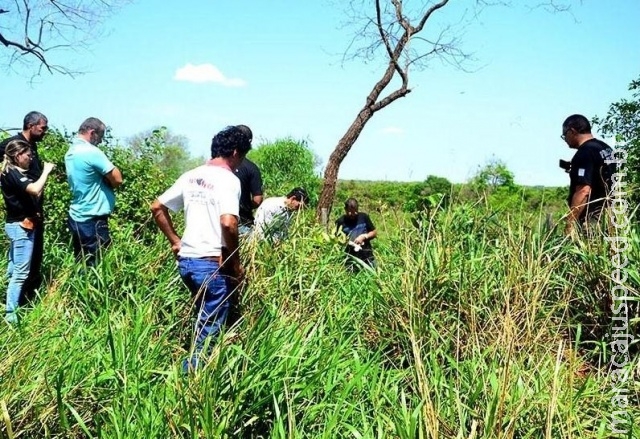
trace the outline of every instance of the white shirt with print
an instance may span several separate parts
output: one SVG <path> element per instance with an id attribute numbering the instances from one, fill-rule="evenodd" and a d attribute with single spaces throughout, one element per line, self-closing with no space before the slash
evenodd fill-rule
<path id="1" fill-rule="evenodd" d="M 239 216 L 240 183 L 235 174 L 226 168 L 210 164 L 206 164 L 185 173 L 165 192 L 158 199 L 163 205 L 175 212 L 184 209 L 185 219 L 185 228 L 181 241 L 179 256 L 195 258 L 214 256 L 220 256 L 223 243 L 220 220 L 221 216 L 225 214 Z"/>

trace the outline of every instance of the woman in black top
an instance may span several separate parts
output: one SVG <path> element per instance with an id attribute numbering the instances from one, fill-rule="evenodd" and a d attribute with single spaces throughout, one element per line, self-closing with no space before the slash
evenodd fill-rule
<path id="1" fill-rule="evenodd" d="M 42 194 L 47 178 L 54 166 L 50 163 L 45 163 L 41 177 L 35 183 L 26 173 L 32 159 L 31 145 L 22 140 L 13 140 L 6 145 L 4 156 L 0 168 L 0 185 L 6 208 L 6 218 L 5 231 L 10 241 L 7 275 L 9 279 L 7 291 L 5 320 L 10 323 L 18 322 L 16 312 L 20 302 L 22 291 L 22 287 L 29 274 L 34 241 L 34 229 L 42 216 L 38 199 Z"/>
<path id="2" fill-rule="evenodd" d="M 336 222 L 337 231 L 341 231 L 348 236 L 349 241 L 344 251 L 350 256 L 347 260 L 347 267 L 351 269 L 357 269 L 358 265 L 353 258 L 360 260 L 371 267 L 375 267 L 375 260 L 372 247 L 370 241 L 377 236 L 377 232 L 371 220 L 367 214 L 358 211 L 358 204 L 357 200 L 353 198 L 349 198 L 345 203 L 345 215 L 341 216 Z"/>

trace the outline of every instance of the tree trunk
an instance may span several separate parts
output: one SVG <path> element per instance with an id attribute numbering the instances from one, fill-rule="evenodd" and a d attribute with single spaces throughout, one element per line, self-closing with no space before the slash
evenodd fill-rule
<path id="1" fill-rule="evenodd" d="M 335 197 L 338 174 L 340 165 L 358 138 L 367 122 L 370 120 L 374 113 L 367 105 L 359 111 L 360 112 L 341 139 L 329 158 L 324 174 L 324 179 L 316 213 L 318 219 L 320 220 L 323 208 L 327 209 L 327 215 L 330 216 L 332 205 Z"/>
<path id="2" fill-rule="evenodd" d="M 385 71 L 380 80 L 376 83 L 367 97 L 365 105 L 360 111 L 330 156 L 325 170 L 323 185 L 316 213 L 317 220 L 321 220 L 323 208 L 329 216 L 335 195 L 339 168 L 342 162 L 358 138 L 366 124 L 376 112 L 409 93 L 407 72 L 408 66 L 401 68 L 398 63 L 412 34 L 419 31 L 413 28 L 406 23 L 403 24 L 404 32 L 393 48 L 391 46 L 380 19 L 380 2 L 376 0 L 377 24 L 381 38 L 387 50 L 389 61 Z M 400 87 L 379 101 L 381 95 L 396 74 L 400 76 L 402 83 Z M 442 0 L 441 4 L 432 6 L 423 18 L 423 23 L 433 11 L 446 4 L 450 0 Z M 394 5 L 399 15 L 401 15 L 401 2 L 394 1 Z M 420 28 L 425 24 L 421 23 Z"/>

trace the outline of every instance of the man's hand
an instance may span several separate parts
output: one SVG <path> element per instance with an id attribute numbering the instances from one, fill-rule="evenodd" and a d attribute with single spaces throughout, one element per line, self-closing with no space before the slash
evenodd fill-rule
<path id="1" fill-rule="evenodd" d="M 47 174 L 48 175 L 55 169 L 55 165 L 53 163 L 45 162 L 43 168 L 43 173 Z"/>
<path id="2" fill-rule="evenodd" d="M 237 288 L 238 288 L 244 283 L 245 279 L 245 268 L 240 265 L 223 271 L 226 275 L 230 277 Z"/>
<path id="3" fill-rule="evenodd" d="M 167 207 L 163 205 L 157 198 L 151 205 L 150 208 L 154 221 L 165 236 L 171 245 L 171 249 L 176 258 L 181 246 L 181 240 L 176 232 Z"/>
<path id="4" fill-rule="evenodd" d="M 178 241 L 178 242 L 171 244 L 171 249 L 175 257 L 178 258 L 178 254 L 181 248 L 181 241 Z"/>
<path id="5" fill-rule="evenodd" d="M 361 245 L 367 240 L 367 234 L 362 234 L 355 238 L 353 242 L 356 244 Z"/>
<path id="6" fill-rule="evenodd" d="M 122 175 L 120 171 L 116 166 L 113 169 L 103 176 L 103 180 L 113 189 L 118 188 L 122 184 L 123 180 Z"/>

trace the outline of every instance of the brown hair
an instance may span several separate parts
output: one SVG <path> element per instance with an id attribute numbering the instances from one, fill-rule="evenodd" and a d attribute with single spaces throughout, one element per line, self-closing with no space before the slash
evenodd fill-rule
<path id="1" fill-rule="evenodd" d="M 11 141 L 6 145 L 4 154 L 3 159 L 0 165 L 0 172 L 4 174 L 7 170 L 17 166 L 16 158 L 18 155 L 26 150 L 30 149 L 30 145 L 25 141 L 20 139 L 16 139 Z"/>

